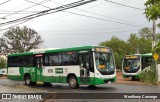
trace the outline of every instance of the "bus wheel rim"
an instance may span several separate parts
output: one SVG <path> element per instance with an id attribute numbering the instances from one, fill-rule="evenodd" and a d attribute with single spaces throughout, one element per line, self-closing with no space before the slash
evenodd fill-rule
<path id="1" fill-rule="evenodd" d="M 30 79 L 28 77 L 26 80 L 27 85 L 28 84 L 30 84 Z"/>
<path id="2" fill-rule="evenodd" d="M 77 86 L 76 85 L 76 81 L 73 77 L 71 80 L 70 78 L 70 85 L 73 87 Z"/>

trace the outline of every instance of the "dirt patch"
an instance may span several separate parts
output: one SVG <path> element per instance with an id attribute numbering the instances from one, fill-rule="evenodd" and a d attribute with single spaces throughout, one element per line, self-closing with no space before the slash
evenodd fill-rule
<path id="1" fill-rule="evenodd" d="M 7 76 L 3 76 L 1 77 L 0 78 L 1 79 L 7 79 Z"/>
<path id="2" fill-rule="evenodd" d="M 116 73 L 117 79 L 116 83 L 119 84 L 146 84 L 138 80 L 133 80 L 130 78 L 123 78 L 122 72 L 118 72 Z"/>

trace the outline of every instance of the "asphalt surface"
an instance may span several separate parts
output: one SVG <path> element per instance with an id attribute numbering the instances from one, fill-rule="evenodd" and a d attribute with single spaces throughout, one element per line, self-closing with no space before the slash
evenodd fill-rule
<path id="1" fill-rule="evenodd" d="M 24 85 L 24 82 L 18 81 L 13 81 L 6 79 L 0 79 L 0 93 L 38 93 L 49 93 L 47 92 L 54 93 L 73 93 L 71 94 L 78 93 L 88 93 L 88 97 L 90 93 L 99 93 L 96 95 L 100 94 L 109 93 L 146 93 L 150 93 L 152 96 L 152 93 L 160 93 L 160 86 L 152 85 L 147 85 L 123 84 L 116 84 L 114 83 L 110 84 L 98 85 L 95 87 L 88 87 L 87 85 L 83 85 L 81 86 L 77 89 L 70 89 L 68 85 L 69 84 L 58 84 L 52 83 L 52 86 L 48 87 L 44 86 L 41 84 L 35 85 L 37 86 L 29 87 Z M 107 99 L 103 98 L 105 99 L 63 99 L 39 100 L 0 100 L 0 102 L 26 102 L 40 102 L 38 101 L 45 102 L 76 102 L 74 101 L 79 102 L 108 102 L 106 101 L 115 102 L 160 102 L 160 100 L 158 99 L 137 99 Z"/>

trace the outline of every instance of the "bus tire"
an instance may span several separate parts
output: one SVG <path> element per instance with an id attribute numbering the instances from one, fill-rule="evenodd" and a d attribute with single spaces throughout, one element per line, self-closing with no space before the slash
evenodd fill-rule
<path id="1" fill-rule="evenodd" d="M 68 83 L 69 83 L 70 88 L 75 89 L 77 89 L 79 86 L 78 82 L 75 76 L 70 76 L 69 79 Z"/>
<path id="2" fill-rule="evenodd" d="M 30 86 L 32 86 L 36 84 L 36 82 L 32 82 L 31 79 L 30 75 L 26 75 L 25 78 L 25 85 Z"/>

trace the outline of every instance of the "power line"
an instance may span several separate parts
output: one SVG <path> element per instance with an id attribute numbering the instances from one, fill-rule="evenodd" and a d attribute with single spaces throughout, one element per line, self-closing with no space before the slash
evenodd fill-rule
<path id="1" fill-rule="evenodd" d="M 22 14 L 26 14 L 37 13 L 41 11 L 18 11 L 6 10 L 2 10 L 1 9 L 0 14 L 9 14 L 13 13 L 18 14 L 16 15 Z M 88 9 L 93 8 L 100 5 L 105 4 L 103 1 L 102 3 L 98 4 L 95 5 L 88 8 Z M 9 19 L 16 18 L 18 17 L 11 17 L 13 18 L 9 18 Z M 64 1 L 63 3 L 67 1 L 69 0 Z M 68 14 L 71 15 L 73 14 Z M 65 17 L 64 15 L 63 17 Z M 17 13 L 15 13 L 15 12 L 16 12 Z M 68 15 L 67 14 L 67 16 L 68 16 Z M 8 18 L 7 17 L 7 19 L 8 19 Z"/>
<path id="2" fill-rule="evenodd" d="M 29 20 L 24 20 L 26 21 L 19 22 L 19 23 L 6 28 L 0 29 L 0 31 L 6 30 L 19 25 L 20 24 L 22 24 L 28 21 Z"/>
<path id="3" fill-rule="evenodd" d="M 2 18 L 5 18 L 12 15 L 17 13 L 31 8 L 37 6 L 37 4 L 35 5 L 36 4 L 32 5 L 23 9 L 20 10 L 7 15 Z M 42 4 L 48 2 L 50 0 L 44 0 L 39 3 Z"/>
<path id="4" fill-rule="evenodd" d="M 51 9 L 51 8 L 46 6 L 39 3 L 33 2 L 28 0 L 24 0 L 26 1 L 34 4 L 39 5 L 43 7 Z"/>
<path id="5" fill-rule="evenodd" d="M 67 11 L 63 11 L 63 12 L 67 12 L 68 13 L 77 15 L 86 17 L 91 18 L 97 19 L 105 21 L 117 23 L 122 24 L 133 26 L 139 27 L 143 27 L 142 26 L 130 24 L 117 21 L 108 20 L 101 18 L 99 18 L 91 16 L 81 14 Z M 49 7 L 45 6 L 41 4 L 38 5 L 40 5 L 47 8 L 52 9 Z M 24 0 L 32 3 L 36 3 L 31 1 L 26 0 Z M 87 12 L 89 11 L 81 10 Z M 94 14 L 96 13 L 91 13 Z M 38 4 L 37 2 L 36 4 Z M 98 14 L 97 13 L 97 15 L 98 15 Z"/>
<path id="6" fill-rule="evenodd" d="M 0 3 L 0 5 L 2 5 L 12 0 L 8 0 L 2 3 Z"/>
<path id="7" fill-rule="evenodd" d="M 94 5 L 93 6 L 89 7 L 87 9 L 90 9 L 106 3 L 105 2 L 101 2 L 101 3 Z M 68 14 L 54 19 L 55 20 L 65 17 L 73 14 Z M 51 19 L 46 21 L 50 21 Z M 39 24 L 39 23 L 36 23 L 36 24 Z M 41 21 L 40 23 L 42 23 Z M 67 1 L 67 0 L 66 0 Z M 51 2 L 52 2 L 52 1 Z M 53 21 L 53 20 L 52 20 Z M 44 22 L 44 21 L 43 21 Z"/>
<path id="8" fill-rule="evenodd" d="M 126 25 L 134 26 L 138 27 L 142 27 L 143 26 L 137 25 L 126 23 L 121 22 L 117 21 L 109 20 L 101 18 L 90 16 L 77 13 L 66 11 L 62 11 L 65 12 L 77 15 L 90 18 L 96 19 L 109 22 L 121 24 Z M 50 14 L 49 12 L 48 14 Z M 52 13 L 52 12 L 51 11 L 51 13 Z"/>
<path id="9" fill-rule="evenodd" d="M 106 30 L 112 30 L 112 29 L 123 29 L 123 28 L 131 28 L 131 27 L 113 27 L 113 28 L 107 28 L 107 29 L 90 29 L 90 30 L 87 29 L 87 30 L 66 30 L 66 31 L 39 31 L 39 32 L 54 32 L 54 33 L 57 33 L 58 32 L 59 33 L 60 32 L 61 33 L 61 32 L 64 33 L 64 32 L 66 33 L 66 32 L 81 32 L 82 31 L 84 32 L 84 31 L 106 31 Z M 136 29 L 137 27 L 135 27 Z M 133 28 L 133 27 L 132 28 Z"/>
<path id="10" fill-rule="evenodd" d="M 130 6 L 123 4 L 115 2 L 109 0 L 105 0 L 105 1 L 115 4 L 123 6 L 130 8 L 136 9 L 139 10 L 145 10 L 140 8 L 139 8 L 131 6 Z"/>
<path id="11" fill-rule="evenodd" d="M 103 17 L 107 18 L 105 17 L 112 19 L 125 22 L 130 23 L 132 23 L 140 25 L 140 24 L 133 22 L 128 21 L 115 18 L 103 15 L 92 12 L 91 12 L 84 10 L 76 8 L 73 9 L 76 9 L 80 11 L 86 12 L 87 13 L 92 14 Z M 57 3 L 58 4 L 62 4 L 57 2 L 51 0 L 51 2 Z M 29 0 L 27 0 L 27 1 L 28 1 Z M 32 3 L 33 3 L 33 2 L 32 1 Z M 48 7 L 47 6 L 47 8 L 48 8 Z"/>
<path id="12" fill-rule="evenodd" d="M 16 14 L 23 14 L 36 13 L 41 12 L 39 11 L 16 11 L 4 10 L 0 10 L 0 14 L 9 14 L 17 12 Z"/>
<path id="13" fill-rule="evenodd" d="M 62 5 L 62 6 L 55 8 L 43 11 L 32 15 L 27 16 L 14 20 L 8 22 L 2 23 L 0 25 L 3 25 L 17 22 L 25 20 L 30 20 L 37 17 L 49 14 L 61 11 L 71 8 L 82 5 L 84 3 L 77 4 L 77 5 L 73 5 L 74 3 L 69 4 L 67 6 L 69 7 L 64 7 L 67 5 Z M 120 22 L 108 20 L 100 18 L 89 16 L 76 13 L 70 12 L 69 13 L 78 15 L 87 17 L 101 20 L 106 21 L 117 23 L 122 24 L 133 26 L 139 27 L 143 27 L 142 26 L 130 24 Z M 52 11 L 50 10 L 56 10 L 58 11 L 50 12 L 48 11 Z M 92 1 L 90 1 L 85 2 L 88 3 Z M 69 11 L 65 11 L 63 12 L 67 12 Z M 76 4 L 77 2 L 75 3 Z M 63 9 L 60 9 L 61 8 Z M 58 9 L 60 10 L 57 10 Z"/>
<path id="14" fill-rule="evenodd" d="M 29 13 L 28 11 L 28 13 L 26 12 L 27 13 L 23 12 L 21 13 L 17 13 L 13 15 L 25 14 L 31 14 L 32 12 Z M 0 12 L 0 14 L 9 14 L 11 13 L 4 12 Z M 7 17 L 6 19 L 8 19 Z"/>
<path id="15" fill-rule="evenodd" d="M 23 21 L 26 20 L 30 20 L 34 18 L 49 14 L 51 14 L 48 12 L 55 10 L 55 11 L 50 13 L 55 13 L 58 12 L 72 8 L 86 4 L 92 2 L 97 1 L 95 0 L 89 0 L 87 1 L 83 0 L 79 0 L 79 1 L 64 5 L 54 8 L 53 8 L 39 12 L 34 14 L 23 17 L 13 20 L 2 23 L 0 23 L 0 27 L 1 26 L 14 23 L 17 22 Z"/>
<path id="16" fill-rule="evenodd" d="M 143 5 L 145 5 L 141 3 L 137 3 L 130 1 L 132 0 L 123 0 L 133 4 Z"/>
<path id="17" fill-rule="evenodd" d="M 130 33 L 132 31 L 137 31 L 139 29 L 136 29 L 132 30 L 122 31 L 116 32 L 112 32 L 100 33 L 92 34 L 94 33 L 90 34 L 89 33 L 87 34 L 82 33 L 84 34 L 76 34 L 78 33 L 74 34 L 65 34 L 67 33 L 63 34 L 61 33 L 57 34 L 53 34 L 53 31 L 52 34 L 46 34 L 48 33 L 42 34 L 45 36 L 52 35 L 50 36 L 54 35 L 52 36 L 57 35 L 68 35 L 66 36 L 71 35 L 73 36 L 74 35 L 78 36 L 76 35 L 88 35 L 86 36 L 93 35 L 103 35 L 114 34 L 125 33 L 129 32 Z"/>
<path id="18" fill-rule="evenodd" d="M 75 9 L 88 13 L 96 15 L 103 17 L 106 17 L 112 19 L 121 21 L 131 23 L 137 24 L 138 23 L 128 21 L 115 18 L 103 15 L 92 12 L 91 12 L 84 10 L 76 8 Z"/>

